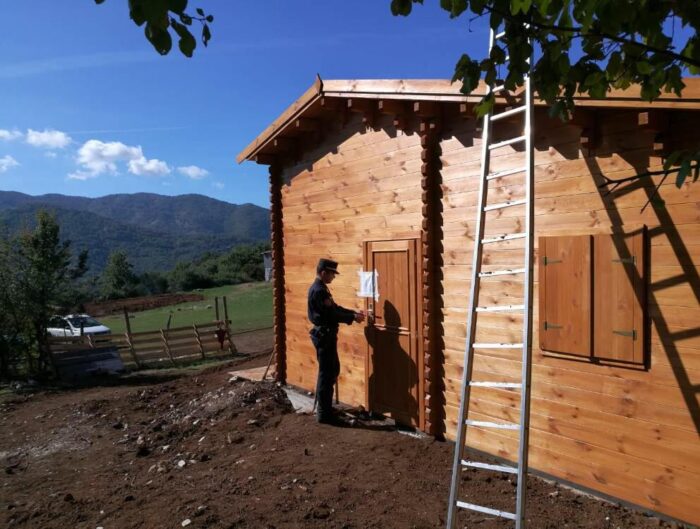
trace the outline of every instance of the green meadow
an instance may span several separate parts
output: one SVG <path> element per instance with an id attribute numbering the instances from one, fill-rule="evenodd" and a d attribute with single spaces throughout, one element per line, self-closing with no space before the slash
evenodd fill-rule
<path id="1" fill-rule="evenodd" d="M 203 300 L 172 305 L 146 311 L 130 313 L 131 332 L 141 332 L 166 328 L 170 317 L 170 328 L 215 322 L 215 297 L 219 298 L 220 319 L 224 319 L 222 297 L 226 295 L 229 318 L 232 322 L 231 329 L 233 333 L 241 331 L 272 326 L 272 283 L 260 282 L 198 290 L 195 292 L 204 296 Z M 126 329 L 123 314 L 100 318 L 101 322 L 110 327 L 113 333 L 123 333 Z"/>

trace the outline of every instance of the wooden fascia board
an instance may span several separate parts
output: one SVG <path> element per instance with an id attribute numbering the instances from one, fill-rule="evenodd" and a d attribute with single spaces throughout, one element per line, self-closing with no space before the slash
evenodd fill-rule
<path id="1" fill-rule="evenodd" d="M 239 154 L 236 159 L 238 163 L 251 159 L 276 136 L 278 132 L 290 124 L 294 124 L 296 119 L 322 95 L 323 83 L 318 77 L 310 88 L 290 106 L 243 150 Z"/>
<path id="2" fill-rule="evenodd" d="M 270 125 L 237 156 L 237 163 L 252 159 L 278 135 L 298 118 L 302 116 L 306 110 L 322 97 L 353 99 L 374 99 L 468 103 L 478 103 L 487 90 L 483 82 L 467 97 L 459 91 L 459 85 L 448 80 L 332 80 L 321 82 L 320 77 L 300 98 L 291 105 Z M 574 97 L 576 105 L 581 107 L 653 109 L 700 110 L 700 78 L 684 78 L 686 86 L 682 99 L 670 94 L 663 94 L 660 99 L 653 102 L 646 102 L 639 99 L 639 87 L 631 87 L 626 90 L 612 90 L 606 99 L 592 99 L 586 96 Z M 512 101 L 508 101 L 504 98 L 496 98 L 496 104 L 512 106 Z M 544 101 L 536 99 L 534 103 L 538 106 L 546 106 Z"/>

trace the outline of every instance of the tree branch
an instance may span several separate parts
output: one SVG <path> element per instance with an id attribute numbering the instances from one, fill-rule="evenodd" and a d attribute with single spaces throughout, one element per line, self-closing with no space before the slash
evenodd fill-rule
<path id="1" fill-rule="evenodd" d="M 654 47 L 637 41 L 598 31 L 584 32 L 582 27 L 570 27 L 547 24 L 534 21 L 529 21 L 530 26 L 543 30 L 560 31 L 570 33 L 575 33 L 582 37 L 593 36 L 604 38 L 622 44 L 630 44 L 644 49 L 648 51 L 664 55 L 692 66 L 700 67 L 700 61 L 669 50 Z M 487 6 L 484 10 L 495 13 L 513 23 L 521 22 L 513 16 Z"/>

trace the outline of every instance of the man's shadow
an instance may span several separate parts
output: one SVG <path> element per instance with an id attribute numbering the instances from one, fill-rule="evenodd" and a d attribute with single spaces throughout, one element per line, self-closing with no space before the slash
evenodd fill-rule
<path id="1" fill-rule="evenodd" d="M 418 367 L 407 348 L 412 338 L 408 326 L 402 326 L 400 313 L 390 301 L 385 300 L 375 316 L 375 321 L 365 327 L 365 335 L 371 347 L 370 368 L 370 375 L 368 379 L 368 404 L 370 413 L 391 416 L 397 424 L 403 424 L 407 426 L 417 426 L 419 421 L 419 404 L 413 392 L 418 393 Z"/>

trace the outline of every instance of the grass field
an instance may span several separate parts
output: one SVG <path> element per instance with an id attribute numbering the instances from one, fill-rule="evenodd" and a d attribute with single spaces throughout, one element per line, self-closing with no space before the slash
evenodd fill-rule
<path id="1" fill-rule="evenodd" d="M 232 332 L 272 326 L 272 284 L 260 282 L 206 289 L 197 292 L 204 296 L 205 300 L 178 304 L 130 314 L 131 332 L 149 331 L 166 328 L 169 316 L 173 314 L 170 323 L 171 328 L 203 323 L 212 323 L 215 319 L 214 297 L 219 297 L 220 319 L 224 318 L 221 296 L 226 296 Z M 115 316 L 100 318 L 101 322 L 110 327 L 113 333 L 125 333 L 125 324 L 123 316 Z"/>

